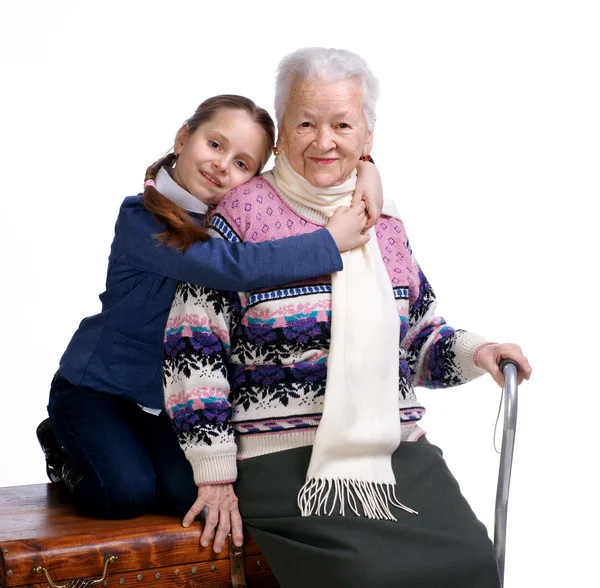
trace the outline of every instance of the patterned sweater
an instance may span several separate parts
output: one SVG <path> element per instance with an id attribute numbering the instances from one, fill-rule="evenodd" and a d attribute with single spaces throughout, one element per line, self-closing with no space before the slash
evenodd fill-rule
<path id="1" fill-rule="evenodd" d="M 179 283 L 166 327 L 164 363 L 165 404 L 198 484 L 235 481 L 237 473 L 236 460 L 312 444 L 322 412 L 326 381 L 331 312 L 331 276 L 327 275 L 320 278 L 291 284 L 287 287 L 248 292 L 226 292 Z M 384 216 L 376 223 L 375 231 L 397 305 L 400 322 L 399 409 L 403 442 L 416 440 L 423 432 L 417 425 L 425 411 L 412 389 L 416 386 L 436 388 L 460 385 L 484 373 L 474 365 L 473 353 L 485 340 L 478 335 L 451 328 L 435 312 L 435 294 L 412 254 L 402 221 Z M 213 230 L 224 239 L 259 242 L 315 231 L 327 221 L 317 213 L 285 198 L 275 189 L 273 175 L 267 172 L 228 194 L 214 211 L 211 222 Z"/>

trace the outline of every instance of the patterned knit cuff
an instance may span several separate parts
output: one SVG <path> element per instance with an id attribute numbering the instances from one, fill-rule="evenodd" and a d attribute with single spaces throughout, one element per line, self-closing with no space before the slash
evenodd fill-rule
<path id="1" fill-rule="evenodd" d="M 485 347 L 491 345 L 498 345 L 498 343 L 496 342 L 485 342 L 478 346 L 473 355 L 473 360 L 476 365 L 477 365 L 477 358 L 480 351 Z"/>
<path id="2" fill-rule="evenodd" d="M 482 336 L 471 332 L 459 331 L 457 334 L 457 340 L 454 349 L 456 356 L 456 361 L 460 370 L 462 379 L 466 382 L 473 380 L 486 373 L 486 372 L 475 365 L 474 358 L 475 351 L 483 344 L 487 342 Z"/>
<path id="3" fill-rule="evenodd" d="M 188 448 L 185 449 L 185 454 L 192 467 L 195 484 L 202 485 L 222 483 L 233 483 L 237 478 L 237 465 L 236 461 L 237 447 L 235 443 L 229 443 L 218 446 L 218 452 L 211 448 L 205 446 Z"/>

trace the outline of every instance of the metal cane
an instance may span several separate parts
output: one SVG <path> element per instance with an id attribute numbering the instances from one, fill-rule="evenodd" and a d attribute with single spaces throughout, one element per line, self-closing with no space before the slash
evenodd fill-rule
<path id="1" fill-rule="evenodd" d="M 501 584 L 504 587 L 504 577 L 506 542 L 507 513 L 514 444 L 516 431 L 518 400 L 517 371 L 517 365 L 513 360 L 503 359 L 499 365 L 504 375 L 504 389 L 505 399 L 504 422 L 495 510 L 494 543 Z"/>

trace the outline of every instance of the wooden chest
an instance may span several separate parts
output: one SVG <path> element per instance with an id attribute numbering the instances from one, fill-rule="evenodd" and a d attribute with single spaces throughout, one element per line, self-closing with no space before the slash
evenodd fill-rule
<path id="1" fill-rule="evenodd" d="M 242 549 L 231 544 L 219 554 L 199 545 L 203 522 L 197 521 L 189 529 L 182 528 L 180 517 L 149 515 L 129 520 L 111 521 L 88 518 L 77 515 L 62 487 L 55 483 L 0 488 L 0 588 L 14 588 L 24 586 L 39 588 L 53 588 L 67 585 L 71 588 L 87 588 L 92 581 L 99 588 L 164 588 L 178 586 L 187 588 L 220 587 L 254 587 L 277 588 L 278 584 L 257 545 L 247 536 Z"/>

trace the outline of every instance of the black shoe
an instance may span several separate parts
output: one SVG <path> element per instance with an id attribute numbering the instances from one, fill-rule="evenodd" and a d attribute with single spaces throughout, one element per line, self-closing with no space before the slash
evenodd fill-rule
<path id="1" fill-rule="evenodd" d="M 61 475 L 62 481 L 70 493 L 73 493 L 77 484 L 83 479 L 83 475 L 77 468 L 70 457 L 65 453 L 64 456 L 64 463 L 61 470 Z"/>
<path id="2" fill-rule="evenodd" d="M 62 470 L 65 463 L 64 451 L 53 430 L 49 419 L 47 418 L 40 423 L 36 430 L 36 435 L 44 453 L 46 461 L 46 472 L 51 482 L 56 483 L 63 481 Z"/>

